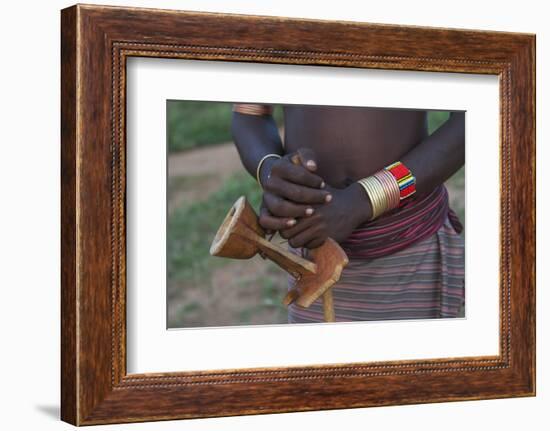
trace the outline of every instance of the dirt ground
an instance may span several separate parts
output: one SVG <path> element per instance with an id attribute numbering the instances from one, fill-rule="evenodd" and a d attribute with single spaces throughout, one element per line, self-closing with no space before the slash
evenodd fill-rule
<path id="1" fill-rule="evenodd" d="M 168 317 L 169 327 L 198 326 L 223 326 L 238 324 L 263 324 L 286 323 L 286 314 L 282 312 L 281 306 L 268 298 L 280 296 L 281 300 L 285 293 L 287 280 L 285 274 L 273 264 L 257 257 L 247 261 L 226 261 L 223 266 L 215 268 L 211 273 L 209 279 L 200 284 L 185 282 L 169 282 L 169 292 Z M 169 191 L 168 210 L 169 214 L 184 202 L 197 202 L 203 199 L 207 199 L 209 194 L 219 189 L 227 179 L 237 172 L 242 172 L 243 168 L 234 144 L 227 143 L 169 155 L 168 165 Z"/>
<path id="2" fill-rule="evenodd" d="M 195 201 L 206 197 L 211 193 L 217 190 L 226 179 L 236 172 L 243 169 L 235 145 L 231 143 L 199 148 L 195 150 L 171 154 L 168 159 L 168 168 L 169 184 L 173 185 L 169 189 L 168 209 L 169 214 L 184 202 Z M 178 179 L 192 177 L 200 181 L 200 187 L 178 187 Z"/>

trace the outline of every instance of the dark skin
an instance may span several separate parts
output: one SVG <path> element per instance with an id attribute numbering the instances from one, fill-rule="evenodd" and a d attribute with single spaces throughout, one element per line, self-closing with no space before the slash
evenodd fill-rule
<path id="1" fill-rule="evenodd" d="M 272 116 L 266 115 L 259 116 L 233 113 L 232 134 L 243 164 L 249 173 L 255 177 L 259 161 L 266 154 L 273 153 L 281 155 L 282 159 L 269 158 L 262 165 L 259 178 L 264 190 L 259 224 L 268 231 L 278 231 L 294 247 L 314 248 L 320 246 L 329 236 L 338 242 L 345 240 L 355 228 L 370 219 L 372 212 L 369 198 L 357 181 L 398 160 L 402 161 L 416 177 L 417 195 L 429 193 L 464 165 L 464 135 L 465 113 L 459 112 L 451 113 L 450 119 L 429 137 L 427 130 L 427 113 L 423 111 L 344 107 L 302 106 L 284 106 L 285 145 L 284 149 Z M 293 165 L 291 156 L 298 154 L 301 165 Z"/>

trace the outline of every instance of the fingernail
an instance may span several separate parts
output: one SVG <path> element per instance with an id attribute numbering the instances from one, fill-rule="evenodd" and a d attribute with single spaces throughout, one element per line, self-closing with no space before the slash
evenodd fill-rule
<path id="1" fill-rule="evenodd" d="M 323 180 L 320 186 L 320 188 L 324 188 L 326 184 L 325 183 Z"/>
<path id="2" fill-rule="evenodd" d="M 296 220 L 295 219 L 291 219 L 289 220 L 288 220 L 286 224 L 288 225 L 286 226 L 294 226 L 296 224 Z"/>
<path id="3" fill-rule="evenodd" d="M 305 215 L 309 215 L 313 214 L 314 210 L 313 208 L 307 208 L 305 212 L 307 214 Z"/>
<path id="4" fill-rule="evenodd" d="M 333 195 L 330 194 L 326 195 L 325 200 L 326 203 L 327 201 L 327 203 L 331 201 L 332 200 L 332 196 Z"/>
<path id="5" fill-rule="evenodd" d="M 313 160 L 309 160 L 306 162 L 306 166 L 311 169 L 315 169 L 316 168 L 316 164 Z"/>

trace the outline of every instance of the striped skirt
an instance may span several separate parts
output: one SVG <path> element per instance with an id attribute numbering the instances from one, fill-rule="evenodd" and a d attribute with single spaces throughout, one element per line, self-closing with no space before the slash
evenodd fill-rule
<path id="1" fill-rule="evenodd" d="M 457 317 L 458 311 L 464 304 L 464 241 L 462 236 L 456 232 L 448 218 L 434 234 L 392 254 L 372 259 L 351 258 L 347 267 L 343 270 L 340 280 L 332 287 L 336 319 L 337 322 L 354 321 L 419 319 Z M 310 323 L 323 321 L 322 299 L 320 297 L 308 309 L 292 303 L 288 308 L 288 323 Z M 295 280 L 289 276 L 289 289 Z M 296 253 L 301 253 L 300 249 L 291 249 Z"/>

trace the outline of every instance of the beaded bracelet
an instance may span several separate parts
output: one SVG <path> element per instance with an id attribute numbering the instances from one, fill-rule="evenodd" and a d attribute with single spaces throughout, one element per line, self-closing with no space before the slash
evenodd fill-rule
<path id="1" fill-rule="evenodd" d="M 399 187 L 400 195 L 400 199 L 402 200 L 410 196 L 415 193 L 416 189 L 416 178 L 412 174 L 410 170 L 401 162 L 397 161 L 384 168 L 386 171 L 390 172 L 397 182 Z"/>
<path id="2" fill-rule="evenodd" d="M 404 200 L 414 194 L 416 190 L 416 179 L 408 168 L 401 162 L 397 161 L 378 171 L 373 175 L 359 180 L 358 182 L 363 188 L 367 194 L 371 203 L 372 210 L 371 221 L 388 211 L 398 207 L 402 204 Z"/>

